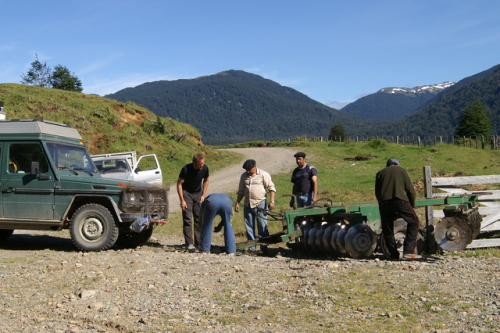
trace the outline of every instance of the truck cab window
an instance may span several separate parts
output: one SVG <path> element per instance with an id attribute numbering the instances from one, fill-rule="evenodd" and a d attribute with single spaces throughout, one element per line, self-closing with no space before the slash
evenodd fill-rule
<path id="1" fill-rule="evenodd" d="M 11 173 L 22 173 L 22 174 L 31 172 L 31 162 L 35 161 L 39 163 L 39 167 L 40 173 L 44 173 L 48 172 L 48 163 L 46 158 L 39 144 L 23 143 L 15 144 L 10 144 L 9 149 L 9 159 L 8 172 Z"/>

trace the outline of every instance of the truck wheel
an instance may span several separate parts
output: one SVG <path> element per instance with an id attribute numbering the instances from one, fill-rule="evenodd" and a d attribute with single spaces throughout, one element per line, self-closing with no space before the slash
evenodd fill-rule
<path id="1" fill-rule="evenodd" d="M 14 230 L 15 229 L 0 229 L 0 241 L 3 241 L 7 239 L 13 234 Z"/>
<path id="2" fill-rule="evenodd" d="M 403 219 L 399 219 L 394 222 L 394 235 L 396 243 L 397 248 L 400 253 L 400 259 L 403 255 L 403 248 L 404 240 L 406 236 L 407 223 Z M 424 246 L 424 239 L 419 229 L 417 236 L 417 241 L 416 250 L 419 255 L 422 251 Z M 387 247 L 385 243 L 384 239 L 381 232 L 380 237 L 380 247 L 384 255 L 388 258 L 390 258 L 390 252 Z"/>
<path id="3" fill-rule="evenodd" d="M 146 229 L 139 233 L 133 232 L 120 232 L 116 244 L 117 246 L 127 248 L 134 248 L 143 245 L 148 241 L 151 236 L 153 232 L 153 228 L 148 228 L 150 229 Z"/>
<path id="4" fill-rule="evenodd" d="M 118 237 L 118 229 L 111 214 L 108 209 L 101 205 L 97 204 L 88 204 L 81 207 L 75 212 L 71 221 L 70 222 L 70 232 L 73 242 L 77 248 L 83 251 L 97 251 L 106 250 L 112 247 L 115 243 Z"/>

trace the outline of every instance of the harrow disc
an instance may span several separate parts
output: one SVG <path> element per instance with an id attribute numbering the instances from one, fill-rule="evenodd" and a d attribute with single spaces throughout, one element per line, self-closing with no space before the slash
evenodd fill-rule
<path id="1" fill-rule="evenodd" d="M 334 255 L 338 256 L 340 253 L 340 252 L 337 245 L 337 237 L 339 232 L 341 228 L 341 224 L 339 223 L 338 223 L 332 233 L 332 238 L 331 236 L 330 244 L 333 250 L 334 254 Z"/>
<path id="2" fill-rule="evenodd" d="M 482 219 L 478 207 L 475 207 L 470 209 L 459 216 L 450 216 L 444 218 L 436 224 L 435 231 L 435 237 L 436 241 L 441 248 L 448 251 L 464 250 L 480 232 Z"/>
<path id="3" fill-rule="evenodd" d="M 322 239 L 323 243 L 323 247 L 325 251 L 328 254 L 332 254 L 333 256 L 334 252 L 331 243 L 331 239 L 333 231 L 335 230 L 336 224 L 332 223 L 330 223 L 323 233 L 323 237 Z"/>
<path id="4" fill-rule="evenodd" d="M 321 224 L 320 228 L 317 230 L 316 235 L 315 244 L 318 251 L 318 252 L 322 253 L 326 253 L 326 252 L 323 245 L 323 238 L 324 232 L 327 227 L 327 224 L 325 223 L 323 224 Z"/>
<path id="5" fill-rule="evenodd" d="M 301 226 L 302 232 L 303 232 L 302 241 L 303 246 L 306 251 L 310 251 L 308 240 L 309 234 L 309 232 L 311 228 L 308 224 L 304 224 L 306 225 Z"/>
<path id="6" fill-rule="evenodd" d="M 368 225 L 362 224 L 357 224 L 349 229 L 344 239 L 345 241 L 345 248 L 351 257 L 357 259 L 362 259 L 369 258 L 374 251 L 377 245 L 377 236 L 373 230 Z"/>
<path id="7" fill-rule="evenodd" d="M 349 227 L 350 226 L 343 224 L 345 225 L 342 225 L 337 235 L 336 243 L 337 245 L 338 250 L 343 256 L 347 256 L 349 255 L 345 248 L 345 235 L 347 234 Z"/>
<path id="8" fill-rule="evenodd" d="M 443 249 L 449 251 L 456 251 L 465 249 L 467 245 L 471 243 L 473 238 L 472 231 L 467 222 L 464 218 L 458 217 L 444 217 L 441 221 L 437 223 L 435 230 L 435 238 L 438 245 Z"/>
<path id="9" fill-rule="evenodd" d="M 321 224 L 317 223 L 313 226 L 312 226 L 310 230 L 309 229 L 308 242 L 309 248 L 311 252 L 316 253 L 318 252 L 318 250 L 316 246 L 316 234 L 320 227 L 320 225 Z"/>

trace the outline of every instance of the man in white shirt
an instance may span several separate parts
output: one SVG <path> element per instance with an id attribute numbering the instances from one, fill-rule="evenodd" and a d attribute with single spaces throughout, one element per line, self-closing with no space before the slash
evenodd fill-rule
<path id="1" fill-rule="evenodd" d="M 270 202 L 268 207 L 271 211 L 275 206 L 275 194 L 276 190 L 271 178 L 270 174 L 263 170 L 257 168 L 255 160 L 249 159 L 243 164 L 243 168 L 247 171 L 241 174 L 235 207 L 235 211 L 239 213 L 239 203 L 245 197 L 244 206 L 244 217 L 246 228 L 247 240 L 255 240 L 255 222 L 257 222 L 258 236 L 260 238 L 269 236 L 267 225 L 266 198 L 268 191 L 270 195 Z M 248 251 L 255 251 L 255 247 L 250 247 Z M 264 252 L 267 248 L 263 246 L 260 247 Z"/>

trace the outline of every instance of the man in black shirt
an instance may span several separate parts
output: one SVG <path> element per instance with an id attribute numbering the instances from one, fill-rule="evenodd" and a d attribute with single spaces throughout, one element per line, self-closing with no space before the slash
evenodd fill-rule
<path id="1" fill-rule="evenodd" d="M 293 184 L 292 192 L 293 196 L 289 205 L 292 206 L 295 199 L 297 202 L 297 207 L 309 206 L 318 199 L 317 196 L 318 187 L 317 180 L 317 171 L 315 167 L 306 163 L 306 154 L 303 152 L 299 152 L 294 155 L 298 167 L 293 170 L 291 181 Z"/>
<path id="2" fill-rule="evenodd" d="M 185 244 L 189 252 L 195 252 L 196 248 L 200 243 L 201 232 L 200 209 L 201 204 L 204 200 L 208 188 L 209 180 L 209 170 L 205 163 L 205 159 L 203 154 L 199 153 L 193 156 L 192 163 L 185 165 L 180 172 L 177 184 L 177 191 L 179 196 L 183 219 L 183 232 L 185 240 Z M 193 226 L 194 228 L 194 240 L 193 237 Z"/>

